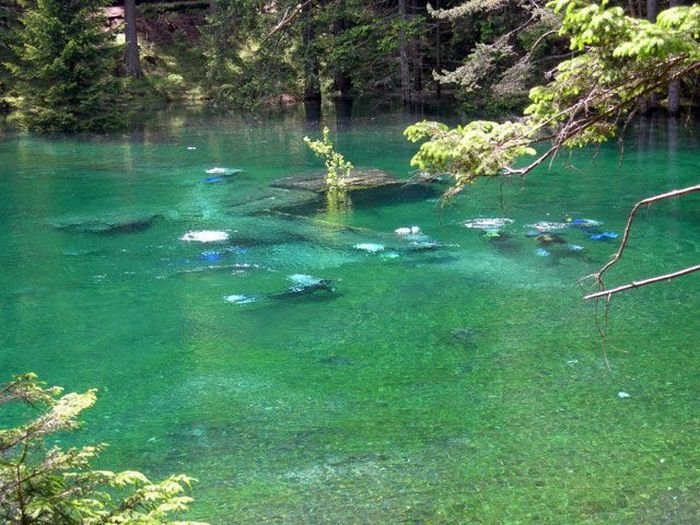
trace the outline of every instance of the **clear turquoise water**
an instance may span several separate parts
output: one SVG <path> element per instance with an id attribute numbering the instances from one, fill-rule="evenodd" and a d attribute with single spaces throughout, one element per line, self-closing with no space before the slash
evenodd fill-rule
<path id="1" fill-rule="evenodd" d="M 621 232 L 631 204 L 652 194 L 696 183 L 700 160 L 693 128 L 675 129 L 663 121 L 640 123 L 629 134 L 622 164 L 615 145 L 575 152 L 523 181 L 479 183 L 444 209 L 429 198 L 364 204 L 341 216 L 317 212 L 301 217 L 244 214 L 238 204 L 256 198 L 274 178 L 317 171 L 321 164 L 306 150 L 301 137 L 320 132 L 298 116 L 247 118 L 173 113 L 154 118 L 134 133 L 101 137 L 37 137 L 6 132 L 0 138 L 0 369 L 4 378 L 34 370 L 46 381 L 76 391 L 98 386 L 101 397 L 77 440 L 111 443 L 99 467 L 140 469 L 154 478 L 181 471 L 198 478 L 192 517 L 216 523 L 698 523 L 700 480 L 698 347 L 700 277 L 696 275 L 615 297 L 610 312 L 607 347 L 611 370 L 606 370 L 592 304 L 585 303 L 576 281 L 602 265 L 616 249 L 615 241 L 595 242 L 579 231 L 565 231 L 567 241 L 586 247 L 580 256 L 536 256 L 537 244 L 524 235 L 530 222 L 561 219 L 568 213 L 605 222 L 603 230 Z M 625 258 L 607 277 L 610 286 L 697 263 L 700 250 L 700 197 L 662 203 L 641 215 Z M 337 147 L 357 166 L 380 168 L 406 179 L 413 148 L 400 134 L 412 117 L 393 114 L 330 124 Z M 223 298 L 233 294 L 261 295 L 285 290 L 296 272 L 336 280 L 337 295 L 230 305 Z M 61 230 L 56 225 L 153 214 L 161 217 L 144 231 L 107 235 Z M 231 231 L 231 249 L 217 265 L 240 265 L 236 269 L 211 269 L 200 253 L 214 248 L 178 240 L 186 231 L 208 229 Z M 512 218 L 509 243 L 490 242 L 460 223 L 481 216 Z M 409 253 L 393 229 L 414 224 L 447 247 L 433 252 Z M 218 165 L 245 170 L 225 184 L 207 184 L 205 170 Z M 365 254 L 352 248 L 359 242 L 383 243 L 400 257 Z"/>

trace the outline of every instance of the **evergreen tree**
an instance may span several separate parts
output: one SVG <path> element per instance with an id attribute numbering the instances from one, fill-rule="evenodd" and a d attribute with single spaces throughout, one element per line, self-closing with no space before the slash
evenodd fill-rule
<path id="1" fill-rule="evenodd" d="M 57 387 L 46 388 L 33 374 L 25 374 L 0 387 L 0 409 L 23 421 L 17 427 L 4 428 L 8 419 L 4 413 L 0 430 L 0 523 L 22 525 L 86 525 L 109 524 L 156 525 L 198 525 L 194 522 L 172 522 L 167 515 L 184 511 L 192 500 L 183 493 L 193 480 L 183 475 L 175 475 L 157 483 L 150 482 L 142 473 L 134 471 L 115 472 L 91 469 L 90 460 L 97 455 L 104 445 L 64 449 L 52 443 L 57 433 L 75 430 L 79 425 L 78 416 L 95 402 L 95 391 L 62 395 L 61 389 Z"/>
<path id="2" fill-rule="evenodd" d="M 117 48 L 112 34 L 108 29 L 102 12 L 109 0 L 20 0 L 20 5 L 24 9 L 17 32 L 17 43 L 13 45 L 15 56 L 8 66 L 16 80 L 15 87 L 22 98 L 20 122 L 27 128 L 38 131 L 79 130 L 101 130 L 119 125 L 120 121 L 115 111 L 115 99 L 119 93 L 118 84 L 113 75 Z"/>
<path id="3" fill-rule="evenodd" d="M 0 4 L 0 64 L 9 60 L 12 55 L 10 47 L 12 40 L 12 32 L 10 29 L 16 22 L 17 18 L 16 5 L 10 1 L 5 1 Z M 9 86 L 9 72 L 0 66 L 0 113 L 9 109 L 9 106 L 3 99 L 7 94 Z"/>

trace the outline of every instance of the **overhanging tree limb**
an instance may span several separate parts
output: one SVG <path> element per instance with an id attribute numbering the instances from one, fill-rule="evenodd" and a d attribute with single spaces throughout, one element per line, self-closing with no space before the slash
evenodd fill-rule
<path id="1" fill-rule="evenodd" d="M 630 212 L 624 231 L 622 240 L 617 252 L 613 256 L 611 260 L 607 263 L 598 271 L 587 277 L 592 277 L 598 282 L 602 282 L 602 274 L 606 271 L 620 259 L 626 247 L 629 237 L 634 219 L 638 211 L 642 206 L 649 205 L 659 201 L 674 198 L 695 192 L 700 191 L 700 184 L 657 195 L 644 199 L 636 203 Z"/>
<path id="2" fill-rule="evenodd" d="M 678 271 L 667 274 L 657 276 L 647 279 L 641 281 L 637 281 L 611 289 L 603 290 L 586 295 L 583 299 L 588 300 L 603 297 L 609 298 L 614 294 L 628 290 L 633 289 L 660 282 L 666 281 L 692 273 L 700 270 L 700 265 L 695 265 Z"/>
<path id="3" fill-rule="evenodd" d="M 641 207 L 650 205 L 660 201 L 687 195 L 696 192 L 700 191 L 700 184 L 653 196 L 637 202 L 629 213 L 622 240 L 618 249 L 609 262 L 604 265 L 600 270 L 581 279 L 580 282 L 588 279 L 592 279 L 602 287 L 604 288 L 604 283 L 602 277 L 604 273 L 621 259 L 628 242 L 631 231 L 632 225 L 637 213 Z M 700 265 L 696 265 L 668 274 L 658 276 L 635 282 L 609 290 L 602 290 L 598 292 L 586 295 L 583 299 L 591 299 L 603 296 L 609 297 L 613 294 L 630 289 L 636 288 L 657 282 L 673 279 L 700 270 Z"/>

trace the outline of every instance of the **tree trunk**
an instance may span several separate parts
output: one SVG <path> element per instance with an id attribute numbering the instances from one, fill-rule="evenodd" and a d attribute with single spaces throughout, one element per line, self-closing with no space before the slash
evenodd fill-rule
<path id="1" fill-rule="evenodd" d="M 681 87 L 680 80 L 674 80 L 669 84 L 668 93 L 668 111 L 670 115 L 675 116 L 679 115 L 680 109 L 680 103 Z"/>
<path id="2" fill-rule="evenodd" d="M 435 69 L 438 73 L 442 73 L 442 52 L 441 39 L 442 41 L 441 23 L 440 19 L 435 19 Z M 436 95 L 439 100 L 441 97 L 441 83 L 436 81 Z M 435 0 L 435 9 L 438 10 L 441 8 L 440 4 L 440 0 Z"/>
<path id="3" fill-rule="evenodd" d="M 399 0 L 399 13 L 401 26 L 400 29 L 400 64 L 401 86 L 401 91 L 402 101 L 407 104 L 411 99 L 410 84 L 410 80 L 409 57 L 406 30 L 405 29 L 405 24 L 408 20 L 406 8 L 406 0 Z"/>
<path id="4" fill-rule="evenodd" d="M 126 46 L 125 55 L 126 75 L 135 78 L 139 78 L 143 76 L 143 72 L 141 66 L 138 45 L 136 25 L 136 13 L 135 0 L 125 0 L 124 6 L 125 26 L 125 32 Z"/>
<path id="5" fill-rule="evenodd" d="M 650 114 L 657 104 L 656 98 L 654 94 L 650 94 L 640 101 L 640 112 L 643 114 Z M 657 0 L 646 0 L 646 18 L 650 23 L 655 23 L 658 11 L 658 7 Z"/>
<path id="6" fill-rule="evenodd" d="M 347 71 L 340 69 L 336 69 L 334 73 L 334 88 L 338 93 L 341 98 L 348 97 L 350 96 L 350 92 L 352 88 L 352 77 Z M 333 35 L 336 36 L 343 34 L 348 28 L 348 23 L 344 16 L 340 16 L 333 22 Z"/>
<path id="7" fill-rule="evenodd" d="M 669 84 L 667 101 L 669 114 L 676 117 L 680 111 L 681 85 L 680 80 L 674 80 Z M 669 8 L 680 6 L 681 4 L 681 0 L 669 0 Z"/>
<path id="8" fill-rule="evenodd" d="M 657 0 L 646 0 L 646 12 L 647 20 L 653 23 L 656 21 L 658 11 L 658 7 Z"/>
<path id="9" fill-rule="evenodd" d="M 319 76 L 320 69 L 317 54 L 314 45 L 316 35 L 312 13 L 313 7 L 313 3 L 307 3 L 302 9 L 304 20 L 303 39 L 302 43 L 304 66 L 304 101 L 321 101 L 321 92 Z"/>
<path id="10" fill-rule="evenodd" d="M 423 48 L 421 34 L 412 38 L 411 42 L 411 46 L 413 73 L 413 88 L 415 93 L 419 95 L 423 92 L 423 79 L 422 75 L 423 69 Z M 412 0 L 411 11 L 411 15 L 415 17 L 418 13 L 426 12 L 426 2 L 419 0 Z"/>

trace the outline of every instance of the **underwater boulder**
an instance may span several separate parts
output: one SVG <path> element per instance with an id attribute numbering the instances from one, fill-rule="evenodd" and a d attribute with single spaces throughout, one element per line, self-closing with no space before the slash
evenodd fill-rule
<path id="1" fill-rule="evenodd" d="M 163 217 L 159 214 L 138 214 L 134 215 L 114 216 L 108 216 L 100 218 L 90 218 L 86 219 L 76 218 L 63 219 L 49 223 L 53 228 L 65 231 L 80 233 L 88 233 L 106 235 L 110 235 L 141 232 L 152 226 L 159 219 Z"/>
<path id="2" fill-rule="evenodd" d="M 233 176 L 241 173 L 244 171 L 242 169 L 234 168 L 229 168 L 216 167 L 205 170 L 208 176 L 204 180 L 205 183 L 210 184 L 225 182 L 233 180 Z"/>
<path id="3" fill-rule="evenodd" d="M 590 238 L 591 240 L 600 241 L 612 240 L 617 238 L 620 236 L 615 232 L 608 231 L 604 232 L 591 235 Z"/>
<path id="4" fill-rule="evenodd" d="M 405 237 L 413 235 L 421 235 L 421 230 L 419 226 L 412 226 L 410 227 L 400 227 L 394 230 L 394 233 L 399 236 Z"/>
<path id="5" fill-rule="evenodd" d="M 232 212 L 237 215 L 252 215 L 268 213 L 296 213 L 318 209 L 322 202 L 322 196 L 315 192 L 304 190 L 292 190 L 281 188 L 266 188 L 253 194 L 244 194 L 233 196 L 228 203 Z"/>
<path id="6" fill-rule="evenodd" d="M 574 218 L 572 219 L 567 219 L 568 226 L 582 229 L 584 230 L 592 228 L 597 228 L 604 224 L 600 221 L 584 218 Z"/>
<path id="7" fill-rule="evenodd" d="M 383 252 L 385 248 L 384 245 L 373 243 L 366 242 L 364 243 L 358 243 L 352 246 L 355 250 L 363 251 L 369 253 L 376 253 Z"/>
<path id="8" fill-rule="evenodd" d="M 374 202 L 384 202 L 388 200 L 419 200 L 441 195 L 442 191 L 430 184 L 424 182 L 408 181 L 399 179 L 388 173 L 378 169 L 370 168 L 368 169 L 354 169 L 349 177 L 345 179 L 345 188 L 349 194 L 354 205 L 363 204 L 370 204 Z M 269 185 L 274 188 L 281 188 L 291 190 L 301 190 L 314 192 L 318 194 L 325 194 L 326 188 L 325 171 L 309 175 L 285 177 L 274 181 Z"/>
<path id="9" fill-rule="evenodd" d="M 210 230 L 202 230 L 200 231 L 190 231 L 181 236 L 180 240 L 186 242 L 214 243 L 227 241 L 230 237 L 229 233 L 224 231 Z"/>
<path id="10" fill-rule="evenodd" d="M 233 294 L 224 297 L 224 301 L 225 301 L 231 304 L 250 304 L 256 302 L 257 298 L 255 296 L 243 294 Z"/>
<path id="11" fill-rule="evenodd" d="M 507 218 L 480 217 L 467 220 L 462 223 L 465 228 L 487 230 L 501 229 L 514 223 L 514 220 Z"/>
<path id="12" fill-rule="evenodd" d="M 529 228 L 531 228 L 541 233 L 548 233 L 565 230 L 569 224 L 561 222 L 541 221 L 535 223 L 526 225 Z"/>
<path id="13" fill-rule="evenodd" d="M 471 327 L 461 327 L 453 329 L 450 333 L 454 342 L 458 343 L 461 345 L 469 347 L 474 345 L 478 336 L 478 331 Z"/>
<path id="14" fill-rule="evenodd" d="M 539 245 L 544 246 L 556 244 L 566 244 L 566 240 L 558 234 L 552 233 L 543 233 L 534 238 Z"/>
<path id="15" fill-rule="evenodd" d="M 275 299 L 284 299 L 311 295 L 319 291 L 330 293 L 334 293 L 335 289 L 333 285 L 333 281 L 305 274 L 294 274 L 287 277 L 294 284 L 285 291 L 278 293 L 268 294 L 268 297 Z"/>

